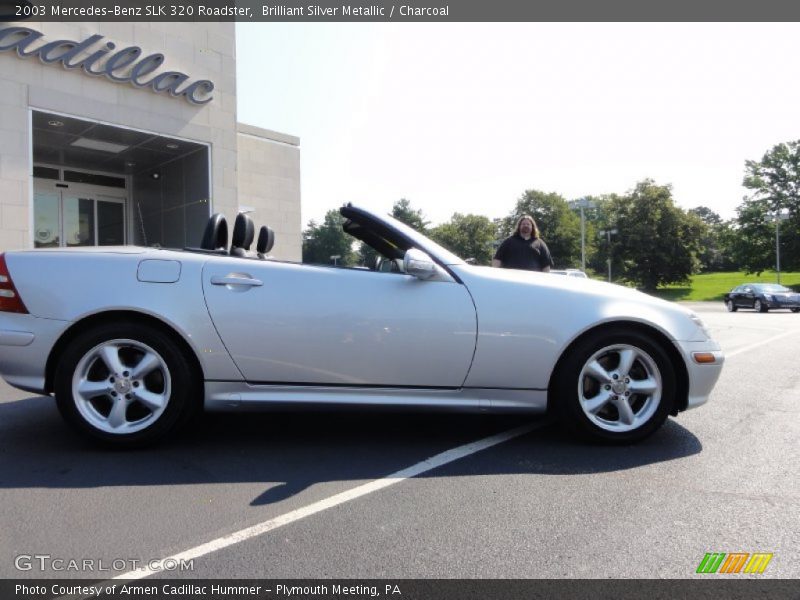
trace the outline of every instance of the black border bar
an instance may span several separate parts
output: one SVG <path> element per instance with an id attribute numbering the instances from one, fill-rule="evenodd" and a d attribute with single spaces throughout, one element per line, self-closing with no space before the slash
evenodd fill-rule
<path id="1" fill-rule="evenodd" d="M 0 0 L 0 21 L 19 20 L 75 22 L 92 21 L 146 22 L 157 21 L 185 22 L 222 21 L 253 22 L 637 22 L 648 21 L 709 22 L 753 22 L 800 21 L 800 3 L 789 0 L 657 0 L 25 0 L 24 0 Z"/>
<path id="2" fill-rule="evenodd" d="M 712 575 L 690 580 L 445 580 L 398 579 L 394 580 L 289 580 L 267 579 L 225 580 L 158 579 L 102 581 L 59 579 L 0 580 L 0 597 L 4 599 L 52 600 L 56 598 L 94 598 L 104 600 L 150 599 L 155 600 L 258 600 L 269 599 L 316 600 L 530 600 L 557 598 L 561 600 L 641 600 L 723 599 L 728 600 L 797 600 L 800 596 L 800 587 L 796 580 L 761 579 L 756 576 L 738 576 L 727 578 Z M 240 593 L 218 592 L 220 588 L 248 590 Z M 34 587 L 45 593 L 31 592 Z"/>

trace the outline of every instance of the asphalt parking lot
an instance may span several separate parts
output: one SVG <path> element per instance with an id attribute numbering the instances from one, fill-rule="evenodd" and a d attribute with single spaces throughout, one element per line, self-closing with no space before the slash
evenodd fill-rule
<path id="1" fill-rule="evenodd" d="M 191 571 L 163 573 L 155 577 L 336 578 L 692 578 L 706 552 L 769 552 L 774 555 L 763 575 L 731 575 L 726 577 L 800 578 L 800 353 L 800 313 L 743 311 L 728 314 L 721 303 L 693 303 L 726 353 L 726 366 L 709 404 L 671 420 L 655 436 L 636 446 L 608 448 L 577 443 L 547 418 L 530 419 L 422 414 L 271 414 L 206 416 L 193 430 L 158 448 L 132 452 L 104 452 L 84 442 L 64 426 L 50 398 L 35 397 L 2 384 L 0 397 L 0 578 L 109 577 L 126 572 L 131 565 L 195 553 Z M 102 573 L 53 569 L 52 559 L 101 562 L 123 568 Z M 20 562 L 20 556 L 49 555 L 50 559 Z M 457 448 L 434 465 L 421 462 Z"/>

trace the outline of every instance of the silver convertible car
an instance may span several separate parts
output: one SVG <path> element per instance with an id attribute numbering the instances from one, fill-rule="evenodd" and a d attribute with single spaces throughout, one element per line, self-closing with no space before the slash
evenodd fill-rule
<path id="1" fill-rule="evenodd" d="M 8 252 L 0 256 L 0 373 L 11 385 L 34 393 L 54 395 L 59 411 L 72 426 L 94 439 L 117 446 L 145 445 L 168 435 L 198 411 L 243 411 L 276 407 L 383 407 L 505 413 L 557 413 L 572 429 L 594 440 L 621 443 L 639 441 L 659 428 L 668 416 L 705 403 L 720 374 L 724 357 L 699 318 L 687 309 L 623 287 L 590 280 L 538 273 L 473 266 L 395 219 L 348 204 L 341 209 L 345 231 L 373 248 L 383 258 L 372 269 L 302 264 L 271 259 L 272 231 L 262 226 L 256 252 L 250 250 L 255 228 L 247 215 L 237 217 L 229 249 L 226 220 L 217 214 L 208 223 L 201 248 L 180 250 L 137 247 L 58 248 Z"/>

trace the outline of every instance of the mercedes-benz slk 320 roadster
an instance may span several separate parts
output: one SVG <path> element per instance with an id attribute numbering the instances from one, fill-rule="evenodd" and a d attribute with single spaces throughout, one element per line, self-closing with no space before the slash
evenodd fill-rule
<path id="1" fill-rule="evenodd" d="M 34 393 L 54 395 L 59 410 L 72 427 L 97 440 L 119 446 L 143 445 L 165 437 L 199 410 L 230 411 L 299 406 L 334 407 L 390 407 L 502 413 L 555 413 L 580 434 L 600 441 L 630 443 L 652 434 L 670 416 L 705 403 L 720 374 L 724 357 L 699 318 L 686 308 L 613 284 L 548 274 L 473 266 L 393 218 L 350 205 L 341 208 L 346 232 L 373 248 L 379 260 L 368 268 L 302 264 L 272 259 L 268 253 L 274 239 L 272 231 L 262 226 L 257 251 L 250 251 L 255 228 L 247 215 L 238 215 L 229 249 L 226 220 L 217 214 L 208 223 L 201 248 L 178 250 L 136 247 L 47 248 L 0 254 L 0 372 L 9 384 Z"/>

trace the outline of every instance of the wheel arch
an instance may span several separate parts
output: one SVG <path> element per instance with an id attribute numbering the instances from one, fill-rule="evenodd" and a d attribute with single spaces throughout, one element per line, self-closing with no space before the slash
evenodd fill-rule
<path id="1" fill-rule="evenodd" d="M 554 400 L 553 395 L 556 389 L 555 380 L 559 375 L 565 361 L 577 347 L 590 337 L 604 331 L 617 330 L 635 331 L 651 337 L 653 341 L 659 344 L 672 361 L 675 367 L 677 403 L 672 413 L 673 417 L 687 408 L 689 383 L 687 367 L 679 351 L 668 337 L 661 331 L 655 327 L 637 321 L 610 321 L 591 328 L 583 332 L 573 340 L 561 354 L 552 371 L 548 382 L 547 409 L 550 413 Z"/>
<path id="2" fill-rule="evenodd" d="M 55 372 L 60 358 L 72 340 L 84 332 L 96 326 L 124 321 L 152 326 L 166 334 L 181 347 L 189 360 L 196 375 L 204 382 L 204 371 L 195 351 L 181 332 L 168 323 L 154 316 L 140 312 L 128 310 L 117 310 L 91 314 L 77 321 L 63 332 L 51 350 L 47 360 L 45 372 L 45 393 L 52 393 L 54 389 Z"/>

